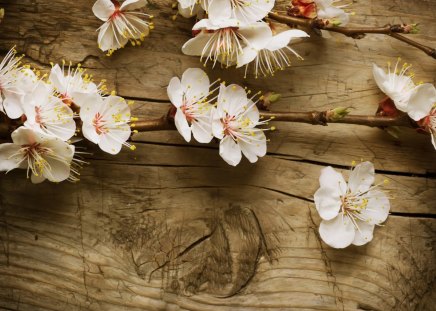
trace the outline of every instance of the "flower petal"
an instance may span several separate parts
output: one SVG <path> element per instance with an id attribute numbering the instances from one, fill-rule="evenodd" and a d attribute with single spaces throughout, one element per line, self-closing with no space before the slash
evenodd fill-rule
<path id="1" fill-rule="evenodd" d="M 243 38 L 246 44 L 258 50 L 265 48 L 267 44 L 268 44 L 272 37 L 272 33 L 271 29 L 267 23 L 261 22 L 257 22 L 246 26 L 241 26 L 238 31 Z"/>
<path id="2" fill-rule="evenodd" d="M 191 129 L 187 120 L 186 117 L 181 109 L 177 109 L 175 116 L 175 124 L 177 129 L 184 139 L 188 142 L 190 142 L 191 138 Z"/>
<path id="3" fill-rule="evenodd" d="M 130 11 L 141 8 L 145 6 L 146 6 L 147 2 L 146 0 L 127 0 L 123 2 L 120 8 L 121 11 Z"/>
<path id="4" fill-rule="evenodd" d="M 344 195 L 346 192 L 347 188 L 347 184 L 344 179 L 342 175 L 335 170 L 330 166 L 329 166 L 322 169 L 321 172 L 319 179 L 320 186 L 323 188 L 329 188 L 335 191 L 332 193 L 336 196 Z"/>
<path id="5" fill-rule="evenodd" d="M 352 243 L 353 245 L 360 246 L 365 244 L 369 242 L 373 239 L 373 232 L 375 225 L 360 221 L 361 220 L 356 220 L 356 223 L 359 228 L 360 229 L 355 231 L 355 237 Z"/>
<path id="6" fill-rule="evenodd" d="M 195 139 L 196 140 L 201 143 L 208 143 L 213 139 L 211 122 L 210 118 L 203 118 L 201 119 L 205 122 L 197 121 L 193 122 L 191 127 L 192 133 Z"/>
<path id="7" fill-rule="evenodd" d="M 207 10 L 208 16 L 208 18 L 212 20 L 222 20 L 229 19 L 231 18 L 232 10 L 232 2 L 229 0 L 213 0 L 208 3 L 210 4 L 209 5 Z"/>
<path id="8" fill-rule="evenodd" d="M 250 46 L 247 46 L 242 49 L 242 53 L 238 53 L 237 60 L 237 68 L 239 68 L 253 61 L 257 56 L 259 51 L 256 49 Z"/>
<path id="9" fill-rule="evenodd" d="M 291 41 L 294 38 L 309 37 L 309 35 L 305 32 L 301 30 L 293 29 L 291 30 L 284 31 L 272 37 L 270 41 L 266 47 L 268 50 L 273 51 L 281 49 L 287 46 Z"/>
<path id="10" fill-rule="evenodd" d="M 347 215 L 343 217 L 340 213 L 337 217 L 331 220 L 323 220 L 320 225 L 319 230 L 320 235 L 323 241 L 328 245 L 334 248 L 344 248 L 348 246 L 353 242 L 355 237 L 356 231 L 352 222 Z"/>
<path id="11" fill-rule="evenodd" d="M 204 49 L 207 43 L 212 35 L 211 33 L 207 33 L 203 31 L 202 31 L 193 38 L 187 41 L 182 47 L 182 51 L 185 55 L 196 56 L 201 56 Z"/>
<path id="12" fill-rule="evenodd" d="M 273 9 L 275 2 L 274 0 L 241 0 L 238 5 L 234 6 L 233 10 L 234 14 L 234 18 L 235 18 L 247 24 L 249 24 L 261 20 Z"/>
<path id="13" fill-rule="evenodd" d="M 266 138 L 264 133 L 262 130 L 252 131 L 252 135 L 245 136 L 243 140 L 241 139 L 238 143 L 242 152 L 252 164 L 258 161 L 258 157 L 262 157 L 266 155 L 267 150 L 266 143 Z"/>
<path id="14" fill-rule="evenodd" d="M 321 218 L 325 220 L 330 220 L 336 217 L 339 213 L 342 202 L 340 196 L 336 193 L 335 189 L 327 187 L 321 187 L 315 192 L 314 197 L 315 205 L 318 212 Z"/>
<path id="15" fill-rule="evenodd" d="M 411 96 L 409 100 L 409 104 L 407 106 L 407 113 L 413 120 L 417 121 L 427 116 L 430 112 L 433 106 L 436 102 L 436 89 L 434 85 L 429 83 L 425 83 L 420 85 L 416 87 L 414 92 Z"/>
<path id="16" fill-rule="evenodd" d="M 229 136 L 226 136 L 225 138 L 221 140 L 220 144 L 219 153 L 222 158 L 230 165 L 235 166 L 239 164 L 242 158 L 241 150 L 239 145 Z"/>
<path id="17" fill-rule="evenodd" d="M 368 200 L 367 204 L 365 208 L 360 210 L 360 215 L 363 220 L 370 224 L 376 224 L 378 225 L 384 222 L 387 218 L 389 214 L 390 208 L 390 203 L 388 198 L 383 191 L 376 190 L 370 190 L 364 198 Z"/>
<path id="18" fill-rule="evenodd" d="M 20 163 L 23 158 L 20 153 L 19 151 L 21 147 L 18 145 L 11 143 L 2 143 L 4 144 L 0 144 L 0 171 L 9 171 L 18 167 Z"/>
<path id="19" fill-rule="evenodd" d="M 375 173 L 374 166 L 371 162 L 367 161 L 357 165 L 351 172 L 349 177 L 348 184 L 350 191 L 355 194 L 360 192 L 361 193 L 366 192 L 371 186 L 374 182 L 375 176 L 374 178 Z"/>
<path id="20" fill-rule="evenodd" d="M 177 77 L 173 77 L 170 81 L 168 86 L 167 89 L 167 94 L 171 102 L 175 107 L 179 108 L 183 103 L 183 90 L 180 79 Z"/>
<path id="21" fill-rule="evenodd" d="M 389 78 L 385 71 L 379 67 L 375 64 L 373 64 L 373 76 L 377 85 L 381 91 L 387 95 L 386 92 L 386 91 L 384 86 L 385 82 L 389 80 Z"/>
<path id="22" fill-rule="evenodd" d="M 244 107 L 248 108 L 247 104 L 248 100 L 246 92 L 244 88 L 236 84 L 232 84 L 224 88 L 220 88 L 220 92 L 218 97 L 217 110 L 224 112 L 224 117 L 225 113 L 231 116 L 236 116 L 242 111 Z"/>
<path id="23" fill-rule="evenodd" d="M 111 0 L 97 0 L 94 4 L 92 8 L 92 10 L 95 16 L 103 21 L 107 21 L 115 11 L 115 7 Z"/>
<path id="24" fill-rule="evenodd" d="M 208 95 L 210 83 L 207 75 L 202 69 L 196 68 L 188 68 L 182 75 L 181 83 L 186 93 L 186 97 L 191 103 L 195 102 Z"/>

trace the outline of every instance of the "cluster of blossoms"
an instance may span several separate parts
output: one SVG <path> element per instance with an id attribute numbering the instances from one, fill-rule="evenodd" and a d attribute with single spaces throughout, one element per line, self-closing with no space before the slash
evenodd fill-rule
<path id="1" fill-rule="evenodd" d="M 385 115 L 395 115 L 401 112 L 407 113 L 410 118 L 417 122 L 421 129 L 431 134 L 433 146 L 436 150 L 436 89 L 434 85 L 430 83 L 421 83 L 415 84 L 412 79 L 414 74 L 410 72 L 411 65 L 405 63 L 400 67 L 400 58 L 393 69 L 388 62 L 388 71 L 387 73 L 375 64 L 373 66 L 373 72 L 374 78 L 378 86 L 392 101 L 394 105 L 389 112 L 385 111 Z"/>
<path id="2" fill-rule="evenodd" d="M 9 171 L 16 168 L 27 169 L 27 175 L 35 183 L 41 182 L 47 179 L 53 182 L 60 182 L 68 179 L 75 182 L 78 178 L 78 169 L 84 161 L 75 158 L 76 148 L 72 143 L 81 139 L 76 135 L 80 130 L 85 138 L 98 145 L 102 150 L 111 154 L 117 154 L 123 145 L 133 149 L 135 147 L 126 142 L 132 133 L 129 123 L 131 119 L 129 106 L 123 98 L 113 95 L 104 95 L 105 87 L 103 82 L 98 85 L 92 82 L 92 77 L 84 72 L 80 65 L 74 69 L 69 66 L 65 68 L 65 61 L 61 66 L 52 64 L 51 72 L 42 76 L 36 70 L 32 71 L 29 67 L 21 65 L 21 57 L 17 57 L 15 50 L 11 50 L 0 64 L 0 116 L 6 124 L 15 129 L 11 136 L 13 142 L 0 144 L 0 171 Z"/>
<path id="3" fill-rule="evenodd" d="M 140 45 L 153 27 L 153 23 L 144 19 L 152 19 L 154 16 L 138 11 L 147 5 L 147 0 L 126 0 L 121 3 L 116 0 L 97 0 L 92 9 L 95 16 L 104 22 L 102 26 L 97 30 L 99 31 L 98 40 L 99 48 L 110 56 L 115 51 L 125 46 L 129 41 L 133 46 Z"/>
<path id="4" fill-rule="evenodd" d="M 203 70 L 196 68 L 189 68 L 183 74 L 181 80 L 177 77 L 172 78 L 167 89 L 169 98 L 175 108 L 174 118 L 176 127 L 179 132 L 188 143 L 191 139 L 191 134 L 199 143 L 209 143 L 214 137 L 220 140 L 219 154 L 228 164 L 235 166 L 240 163 L 243 154 L 252 164 L 266 154 L 266 138 L 264 132 L 265 130 L 257 126 L 266 124 L 269 120 L 260 121 L 261 118 L 256 104 L 263 97 L 258 93 L 251 97 L 247 97 L 251 92 L 236 84 L 226 86 L 218 80 L 211 84 L 207 75 Z"/>
<path id="5" fill-rule="evenodd" d="M 375 175 L 374 165 L 370 162 L 364 162 L 357 165 L 351 170 L 347 184 L 342 175 L 329 166 L 323 169 L 319 179 L 320 187 L 315 193 L 314 198 L 317 211 L 322 219 L 319 230 L 320 235 L 324 242 L 330 246 L 336 248 L 344 248 L 352 244 L 358 246 L 366 244 L 372 240 L 375 225 L 380 225 L 387 219 L 390 208 L 390 203 L 388 198 L 385 193 L 378 189 L 380 184 L 374 185 Z"/>
<path id="6" fill-rule="evenodd" d="M 348 4 L 339 5 L 335 5 L 342 0 L 292 0 L 288 12 L 289 15 L 310 18 L 317 18 L 327 20 L 334 25 L 346 25 L 349 21 L 349 14 L 343 10 Z"/>
<path id="7" fill-rule="evenodd" d="M 246 72 L 251 67 L 255 77 L 273 75 L 277 70 L 282 70 L 291 64 L 289 52 L 302 59 L 298 53 L 288 46 L 294 38 L 309 37 L 306 32 L 299 30 L 288 30 L 277 33 L 277 27 L 263 21 L 274 6 L 275 0 L 218 0 L 210 1 L 204 0 L 199 2 L 190 0 L 179 0 L 179 11 L 181 15 L 186 16 L 194 15 L 207 17 L 200 20 L 193 26 L 194 37 L 185 43 L 182 48 L 184 54 L 195 56 L 200 56 L 205 65 L 209 61 L 215 66 L 217 62 L 227 68 L 232 66 L 241 67 L 246 66 Z"/>

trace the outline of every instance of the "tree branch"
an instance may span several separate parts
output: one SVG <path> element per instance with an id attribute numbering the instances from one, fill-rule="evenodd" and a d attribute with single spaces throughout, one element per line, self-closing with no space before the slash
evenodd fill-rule
<path id="1" fill-rule="evenodd" d="M 436 49 L 426 46 L 399 34 L 411 33 L 407 26 L 398 24 L 392 25 L 388 25 L 381 27 L 346 27 L 336 26 L 331 23 L 326 23 L 325 20 L 316 18 L 312 19 L 303 18 L 284 15 L 272 12 L 269 12 L 268 17 L 280 23 L 291 25 L 295 25 L 310 28 L 324 30 L 343 34 L 343 35 L 351 37 L 355 39 L 359 39 L 363 38 L 365 34 L 382 34 L 390 36 L 396 39 L 419 49 L 426 53 L 428 55 L 436 59 Z"/>

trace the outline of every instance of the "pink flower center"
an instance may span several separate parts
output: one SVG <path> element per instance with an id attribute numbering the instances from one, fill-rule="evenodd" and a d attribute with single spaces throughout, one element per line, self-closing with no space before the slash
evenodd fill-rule
<path id="1" fill-rule="evenodd" d="M 195 121 L 195 118 L 192 112 L 191 111 L 190 106 L 185 103 L 180 107 L 186 118 L 189 123 L 192 123 L 192 121 Z"/>
<path id="2" fill-rule="evenodd" d="M 103 120 L 103 116 L 99 113 L 97 113 L 94 118 L 92 122 L 93 125 L 97 134 L 100 135 L 108 132 L 108 131 L 104 126 L 105 121 Z"/>
<path id="3" fill-rule="evenodd" d="M 37 106 L 36 108 L 35 106 L 35 122 L 40 125 L 43 123 L 41 113 L 41 108 Z"/>
<path id="4" fill-rule="evenodd" d="M 224 134 L 227 136 L 231 136 L 232 138 L 236 138 L 236 133 L 232 125 L 233 125 L 233 121 L 235 121 L 235 118 L 236 117 L 227 115 L 224 119 L 221 120 L 223 124 L 224 128 Z"/>

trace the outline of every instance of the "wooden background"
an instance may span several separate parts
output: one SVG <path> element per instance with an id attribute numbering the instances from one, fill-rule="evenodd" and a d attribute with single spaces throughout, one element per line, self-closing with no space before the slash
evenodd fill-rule
<path id="1" fill-rule="evenodd" d="M 124 150 L 119 156 L 107 156 L 89 144 L 91 164 L 84 169 L 80 183 L 31 185 L 22 170 L 0 176 L 0 310 L 360 310 L 434 310 L 436 263 L 435 245 L 436 171 L 435 153 L 428 137 L 405 129 L 400 142 L 378 129 L 347 125 L 319 126 L 277 123 L 278 131 L 271 133 L 267 156 L 252 166 L 245 161 L 237 168 L 229 167 L 220 159 L 216 145 L 186 144 L 176 132 L 144 133 L 135 136 L 137 151 Z M 14 44 L 35 67 L 47 70 L 50 62 L 72 61 L 75 65 L 79 62 L 99 79 L 105 78 L 119 94 L 135 101 L 134 112 L 138 117 L 157 117 L 167 110 L 166 86 L 170 78 L 190 67 L 201 67 L 198 58 L 181 55 L 180 48 L 190 36 L 192 21 L 179 18 L 172 22 L 171 2 L 163 0 L 150 0 L 150 10 L 155 16 L 156 28 L 140 48 L 128 47 L 109 58 L 97 49 L 96 30 L 100 23 L 92 14 L 90 0 L 0 0 L 0 7 L 6 8 L 6 18 L 0 25 L 0 48 L 2 56 Z M 305 57 L 305 61 L 295 61 L 294 66 L 268 80 L 243 79 L 243 70 L 208 70 L 212 76 L 247 85 L 254 90 L 274 90 L 284 96 L 272 109 L 302 111 L 352 105 L 357 113 L 373 113 L 382 95 L 373 81 L 371 67 L 374 62 L 381 66 L 399 56 L 414 65 L 418 81 L 435 82 L 435 61 L 421 52 L 385 36 L 372 35 L 358 41 L 336 35 L 329 39 L 313 37 L 295 48 Z M 320 241 L 317 231 L 320 220 L 313 205 L 313 194 L 317 188 L 320 169 L 328 164 L 347 171 L 351 161 L 372 160 L 378 171 L 377 180 L 388 179 L 392 197 L 392 214 L 384 226 L 376 228 L 374 240 L 367 246 L 335 251 Z M 352 23 L 372 25 L 419 22 L 423 32 L 415 38 L 429 45 L 436 46 L 436 0 L 354 0 L 351 7 L 356 13 Z"/>

